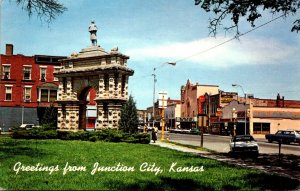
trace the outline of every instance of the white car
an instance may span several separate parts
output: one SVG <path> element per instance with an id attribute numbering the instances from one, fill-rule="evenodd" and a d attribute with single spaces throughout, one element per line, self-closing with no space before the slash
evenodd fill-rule
<path id="1" fill-rule="evenodd" d="M 256 141 L 253 137 L 254 136 L 248 135 L 237 135 L 231 139 L 230 146 L 230 152 L 233 154 L 251 154 L 255 156 L 258 156 L 259 152 L 259 147 Z"/>

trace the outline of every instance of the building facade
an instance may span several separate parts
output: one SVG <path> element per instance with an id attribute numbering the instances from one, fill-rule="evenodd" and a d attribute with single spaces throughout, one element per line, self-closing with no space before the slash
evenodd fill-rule
<path id="1" fill-rule="evenodd" d="M 190 129 L 196 127 L 197 127 L 198 116 L 202 114 L 203 114 L 203 108 L 203 104 L 198 102 L 204 102 L 205 100 L 205 96 L 206 94 L 211 96 L 219 93 L 219 86 L 215 85 L 202 85 L 197 83 L 194 85 L 189 79 L 186 84 L 186 85 L 181 87 L 181 116 L 179 120 L 180 124 L 181 124 L 181 128 L 185 128 Z"/>
<path id="2" fill-rule="evenodd" d="M 167 106 L 165 109 L 165 116 L 166 126 L 169 130 L 170 129 L 178 128 L 180 124 L 180 121 L 177 119 L 180 119 L 181 113 L 181 100 L 174 100 L 168 99 Z"/>
<path id="3" fill-rule="evenodd" d="M 60 70 L 60 64 L 59 60 L 65 58 L 61 56 L 36 55 L 32 56 L 27 56 L 20 54 L 15 55 L 13 51 L 14 47 L 12 44 L 6 44 L 6 54 L 1 54 L 0 57 L 1 64 L 0 68 L 1 72 L 0 91 L 0 126 L 5 130 L 14 127 L 19 126 L 24 123 L 28 123 L 38 125 L 42 119 L 46 108 L 52 106 L 56 106 L 57 93 L 58 87 L 58 79 L 53 76 L 53 72 Z"/>
<path id="4" fill-rule="evenodd" d="M 223 113 L 222 118 L 223 124 L 222 128 L 228 128 L 232 134 L 233 130 L 234 124 L 236 125 L 236 134 L 250 134 L 256 137 L 264 137 L 265 134 L 271 133 L 275 133 L 279 130 L 294 129 L 300 130 L 300 106 L 299 108 L 300 101 L 292 100 L 286 100 L 278 94 L 277 99 L 267 99 L 247 98 L 246 103 L 244 98 L 240 101 L 234 100 L 228 105 L 223 108 Z"/>

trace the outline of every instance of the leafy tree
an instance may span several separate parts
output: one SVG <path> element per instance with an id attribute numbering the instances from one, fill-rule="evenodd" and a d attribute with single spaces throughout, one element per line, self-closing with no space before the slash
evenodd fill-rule
<path id="1" fill-rule="evenodd" d="M 207 12 L 212 12 L 216 16 L 209 21 L 209 26 L 210 34 L 215 36 L 217 32 L 219 26 L 221 26 L 224 19 L 228 17 L 232 20 L 231 26 L 225 26 L 223 30 L 227 31 L 230 29 L 235 29 L 238 36 L 239 33 L 239 24 L 241 18 L 246 18 L 247 22 L 251 23 L 251 27 L 255 27 L 255 21 L 261 17 L 262 17 L 261 12 L 268 10 L 271 14 L 279 13 L 285 17 L 296 14 L 300 7 L 300 0 L 195 0 L 195 5 L 199 6 Z M 300 17 L 294 21 L 291 31 L 294 32 L 294 31 L 298 33 L 300 30 Z"/>
<path id="2" fill-rule="evenodd" d="M 136 105 L 135 101 L 134 101 L 132 96 L 130 94 L 128 101 L 122 106 L 121 111 L 120 122 L 119 124 L 121 129 L 125 132 L 132 133 L 136 133 L 138 130 L 138 122 L 139 124 L 137 112 Z"/>
<path id="3" fill-rule="evenodd" d="M 45 111 L 42 118 L 41 124 L 43 125 L 47 125 L 51 127 L 56 128 L 57 122 L 57 108 L 56 108 L 52 105 L 49 107 L 45 108 Z"/>
<path id="4" fill-rule="evenodd" d="M 58 2 L 58 0 L 15 0 L 15 2 L 25 10 L 28 12 L 29 18 L 34 13 L 36 13 L 39 18 L 42 19 L 47 22 L 50 23 L 59 15 L 68 9 L 64 6 L 64 5 Z"/>

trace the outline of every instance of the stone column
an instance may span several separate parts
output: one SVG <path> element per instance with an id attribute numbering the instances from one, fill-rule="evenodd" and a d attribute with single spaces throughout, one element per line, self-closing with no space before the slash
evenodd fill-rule
<path id="1" fill-rule="evenodd" d="M 125 83 L 124 94 L 124 98 L 127 99 L 128 99 L 128 81 L 129 77 L 127 74 L 125 78 Z"/>
<path id="2" fill-rule="evenodd" d="M 122 84 L 122 75 L 120 74 L 119 73 L 118 77 L 117 81 L 118 80 L 117 86 L 118 86 L 117 92 L 118 94 L 118 98 L 122 98 L 122 88 L 121 90 L 122 86 L 121 88 Z"/>
<path id="3" fill-rule="evenodd" d="M 104 106 L 102 102 L 101 104 L 98 100 L 97 103 L 97 117 L 96 126 L 96 130 L 102 129 L 107 127 L 107 119 L 105 119 L 104 114 Z"/>
<path id="4" fill-rule="evenodd" d="M 108 127 L 111 128 L 117 129 L 119 125 L 120 115 L 120 110 L 122 105 L 119 103 L 109 103 L 108 108 L 109 112 L 108 113 Z"/>
<path id="5" fill-rule="evenodd" d="M 113 98 L 114 96 L 114 86 L 115 88 L 114 82 L 115 78 L 114 80 L 114 74 L 109 74 L 109 98 Z"/>
<path id="6" fill-rule="evenodd" d="M 115 129 L 119 128 L 119 124 L 121 112 L 121 107 L 123 106 L 119 103 L 115 103 L 112 115 L 112 118 L 113 122 L 112 120 L 113 125 L 112 123 L 113 128 L 117 128 Z"/>
<path id="7" fill-rule="evenodd" d="M 105 75 L 101 74 L 99 76 L 99 80 L 98 84 L 99 82 L 98 86 L 99 84 L 98 94 L 96 98 L 103 98 L 105 93 L 105 87 L 104 80 L 104 76 Z"/>
<path id="8" fill-rule="evenodd" d="M 57 118 L 58 116 L 57 123 L 57 127 L 58 129 L 62 129 L 65 128 L 65 122 L 63 118 L 63 114 L 62 107 L 60 106 L 58 107 L 58 111 Z"/>
<path id="9" fill-rule="evenodd" d="M 63 83 L 61 79 L 60 79 L 58 87 L 58 98 L 56 99 L 61 100 L 63 99 L 64 90 L 63 87 Z"/>
<path id="10" fill-rule="evenodd" d="M 114 74 L 114 98 L 118 98 L 119 96 L 119 74 Z"/>
<path id="11" fill-rule="evenodd" d="M 71 104 L 73 105 L 70 105 L 66 106 L 66 125 L 69 130 L 74 131 L 78 131 L 79 129 L 79 107 L 76 103 L 76 105 Z"/>

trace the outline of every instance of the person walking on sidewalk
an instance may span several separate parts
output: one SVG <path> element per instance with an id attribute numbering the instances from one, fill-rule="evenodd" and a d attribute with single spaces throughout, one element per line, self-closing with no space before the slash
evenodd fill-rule
<path id="1" fill-rule="evenodd" d="M 152 130 L 151 134 L 153 142 L 154 142 L 154 144 L 157 139 L 157 133 L 155 129 L 157 128 L 155 126 Z"/>

